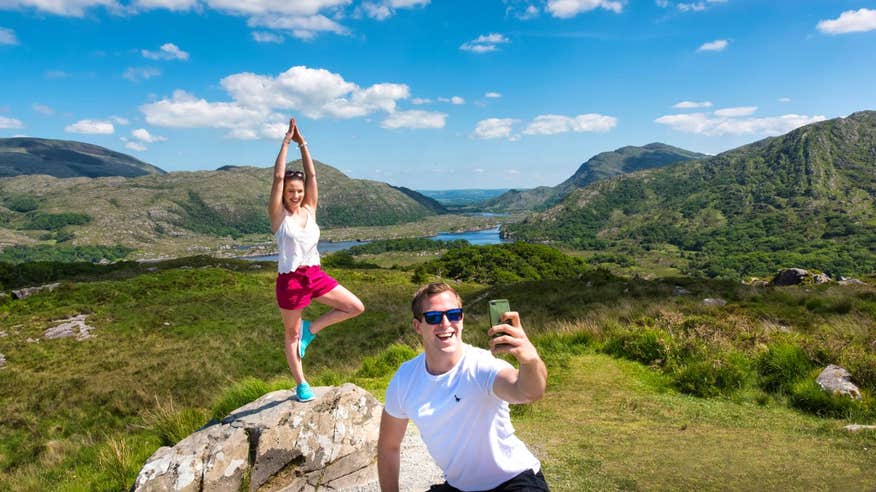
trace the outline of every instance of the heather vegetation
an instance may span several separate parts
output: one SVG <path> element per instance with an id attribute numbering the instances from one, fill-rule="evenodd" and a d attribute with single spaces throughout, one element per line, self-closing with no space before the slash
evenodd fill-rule
<path id="1" fill-rule="evenodd" d="M 768 275 L 780 268 L 794 266 L 823 271 L 835 276 L 850 276 L 876 272 L 876 230 L 873 199 L 875 187 L 871 149 L 876 148 L 876 112 L 866 112 L 807 126 L 783 136 L 768 139 L 709 158 L 596 183 L 572 193 L 557 207 L 518 224 L 506 225 L 506 231 L 520 240 L 548 241 L 571 248 L 640 255 L 657 250 L 684 263 L 683 274 L 727 278 Z"/>
<path id="2" fill-rule="evenodd" d="M 366 314 L 321 334 L 308 357 L 313 385 L 353 382 L 380 396 L 397 365 L 421 349 L 410 326 L 409 299 L 421 276 L 450 279 L 466 299 L 466 341 L 485 347 L 488 298 L 507 298 L 524 317 L 524 325 L 550 369 L 549 391 L 544 401 L 514 408 L 516 429 L 541 457 L 555 490 L 749 488 L 770 483 L 793 489 L 862 489 L 872 485 L 874 433 L 850 434 L 841 429 L 848 423 L 876 424 L 876 355 L 872 327 L 876 321 L 876 289 L 870 286 L 753 287 L 730 281 L 683 278 L 644 279 L 619 277 L 544 246 L 513 244 L 503 246 L 454 248 L 443 254 L 448 263 L 428 262 L 416 269 L 326 267 L 364 300 Z M 208 421 L 271 390 L 291 387 L 282 351 L 282 329 L 273 299 L 273 265 L 199 257 L 142 265 L 126 263 L 44 274 L 63 280 L 61 289 L 0 305 L 0 351 L 7 361 L 0 373 L 0 418 L 9 424 L 0 427 L 0 481 L 16 490 L 68 489 L 115 490 L 128 488 L 144 460 L 159 446 L 173 444 Z M 823 393 L 813 381 L 819 370 L 829 362 L 847 367 L 864 395 L 857 402 Z M 36 340 L 58 320 L 84 312 L 95 329 L 93 339 Z M 533 279 L 523 264 L 549 265 L 558 265 L 551 275 Z M 818 473 L 813 461 L 835 469 L 833 474 Z M 326 308 L 315 305 L 304 313 L 313 317 Z M 727 305 L 705 304 L 704 298 L 721 298 Z M 503 266 L 484 271 L 486 262 Z"/>

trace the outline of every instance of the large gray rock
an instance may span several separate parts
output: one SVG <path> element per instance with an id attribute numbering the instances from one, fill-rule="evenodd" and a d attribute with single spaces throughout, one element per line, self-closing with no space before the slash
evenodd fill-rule
<path id="1" fill-rule="evenodd" d="M 61 283 L 53 283 L 40 286 L 23 288 L 10 291 L 13 299 L 18 300 L 23 299 L 44 290 L 52 291 L 59 287 Z"/>
<path id="2" fill-rule="evenodd" d="M 291 390 L 272 392 L 234 411 L 220 422 L 209 425 L 171 447 L 160 448 L 149 459 L 139 473 L 132 491 L 237 491 L 247 484 L 250 491 L 301 491 L 318 489 L 356 491 L 376 482 L 376 447 L 382 406 L 372 395 L 351 383 L 336 388 L 322 387 L 314 388 L 317 398 L 309 403 L 299 403 Z"/>
<path id="3" fill-rule="evenodd" d="M 772 285 L 780 286 L 797 285 L 803 283 L 804 279 L 810 274 L 807 270 L 796 268 L 792 268 L 779 271 L 772 281 Z"/>
<path id="4" fill-rule="evenodd" d="M 829 364 L 817 377 L 816 381 L 822 389 L 833 394 L 848 396 L 853 399 L 861 399 L 861 395 L 857 386 L 852 383 L 850 373 L 845 369 L 837 365 Z"/>

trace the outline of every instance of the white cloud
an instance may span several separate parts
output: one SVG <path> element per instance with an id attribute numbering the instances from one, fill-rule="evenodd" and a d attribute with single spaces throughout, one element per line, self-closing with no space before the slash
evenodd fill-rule
<path id="1" fill-rule="evenodd" d="M 214 9 L 242 15 L 255 15 L 278 14 L 303 17 L 313 16 L 325 9 L 333 9 L 351 4 L 352 0 L 225 0 L 205 0 L 206 5 Z"/>
<path id="2" fill-rule="evenodd" d="M 385 4 L 379 4 L 368 2 L 364 2 L 361 6 L 368 17 L 381 21 L 385 20 L 393 15 L 391 8 Z"/>
<path id="3" fill-rule="evenodd" d="M 142 142 L 149 143 L 153 143 L 157 142 L 166 141 L 167 139 L 166 137 L 154 135 L 150 134 L 146 129 L 141 128 L 131 131 L 132 136 Z"/>
<path id="4" fill-rule="evenodd" d="M 710 101 L 697 102 L 693 101 L 682 101 L 672 106 L 673 108 L 682 109 L 704 108 L 713 106 Z"/>
<path id="5" fill-rule="evenodd" d="M 780 135 L 799 127 L 827 119 L 822 115 L 811 116 L 792 114 L 774 117 L 754 118 L 735 118 L 709 115 L 704 113 L 666 115 L 656 119 L 655 122 L 666 125 L 678 131 L 711 136 L 754 134 L 770 136 Z"/>
<path id="6" fill-rule="evenodd" d="M 138 9 L 143 10 L 164 9 L 172 11 L 185 11 L 195 9 L 198 5 L 198 0 L 137 0 L 134 4 Z"/>
<path id="7" fill-rule="evenodd" d="M 781 97 L 777 99 L 780 102 L 784 103 L 788 103 L 792 101 L 791 98 L 787 97 Z"/>
<path id="8" fill-rule="evenodd" d="M 142 80 L 146 80 L 161 75 L 161 70 L 153 67 L 129 67 L 122 75 L 122 77 L 133 82 L 138 82 Z"/>
<path id="9" fill-rule="evenodd" d="M 267 14 L 249 18 L 248 25 L 251 27 L 259 27 L 285 31 L 289 33 L 294 37 L 304 40 L 308 40 L 312 39 L 322 32 L 330 32 L 341 35 L 346 35 L 350 33 L 345 27 L 330 19 L 322 15 L 302 16 L 278 16 L 271 14 Z"/>
<path id="10" fill-rule="evenodd" d="M 112 116 L 109 118 L 111 122 L 121 125 L 127 125 L 129 124 L 129 120 L 125 118 L 117 116 Z"/>
<path id="11" fill-rule="evenodd" d="M 720 117 L 735 117 L 748 116 L 756 112 L 758 108 L 755 106 L 750 106 L 748 107 L 741 107 L 723 108 L 715 111 L 714 114 Z"/>
<path id="12" fill-rule="evenodd" d="M 184 91 L 176 90 L 171 99 L 165 99 L 139 107 L 144 114 L 148 123 L 156 126 L 176 128 L 191 128 L 202 127 L 231 129 L 241 127 L 252 127 L 270 115 L 267 109 L 252 109 L 243 107 L 237 103 L 230 103 L 222 102 L 210 103 L 203 99 L 198 99 Z"/>
<path id="13" fill-rule="evenodd" d="M 523 130 L 523 134 L 530 135 L 550 135 L 559 133 L 574 132 L 606 132 L 613 128 L 617 125 L 617 119 L 613 117 L 604 115 L 590 113 L 571 117 L 550 114 L 546 115 L 539 115 Z"/>
<path id="14" fill-rule="evenodd" d="M 146 146 L 140 143 L 136 142 L 126 142 L 124 146 L 126 148 L 132 150 L 141 152 L 147 150 Z"/>
<path id="15" fill-rule="evenodd" d="M 447 114 L 443 113 L 418 110 L 411 110 L 396 112 L 391 114 L 381 123 L 381 127 L 388 129 L 408 128 L 417 129 L 422 129 L 427 128 L 431 129 L 444 127 Z"/>
<path id="16" fill-rule="evenodd" d="M 173 43 L 165 43 L 160 47 L 158 51 L 141 50 L 142 56 L 149 59 L 158 60 L 189 60 L 189 53 L 182 50 Z"/>
<path id="17" fill-rule="evenodd" d="M 284 113 L 294 112 L 313 119 L 330 118 L 347 119 L 366 116 L 377 112 L 396 113 L 397 100 L 409 98 L 409 87 L 403 84 L 380 83 L 364 88 L 345 80 L 340 75 L 326 70 L 299 66 L 291 68 L 275 77 L 250 73 L 237 73 L 224 78 L 220 83 L 232 99 L 228 102 L 209 102 L 180 90 L 175 91 L 172 98 L 166 98 L 140 107 L 150 125 L 165 127 L 204 127 L 229 129 L 229 138 L 273 138 L 283 135 L 287 124 L 277 111 Z M 429 118 L 421 115 L 428 125 L 437 125 L 437 112 Z M 401 121 L 401 116 L 388 124 Z"/>
<path id="18" fill-rule="evenodd" d="M 60 70 L 47 70 L 45 73 L 45 77 L 48 79 L 57 79 L 66 78 L 70 76 L 67 72 Z"/>
<path id="19" fill-rule="evenodd" d="M 24 127 L 23 123 L 19 120 L 12 118 L 0 116 L 0 129 L 19 129 Z"/>
<path id="20" fill-rule="evenodd" d="M 117 11 L 121 9 L 120 5 L 113 0 L 2 0 L 0 6 L 11 8 L 32 8 L 53 14 L 65 16 L 82 17 L 86 9 L 97 6 L 103 6 L 111 10 Z"/>
<path id="21" fill-rule="evenodd" d="M 837 19 L 823 20 L 817 24 L 817 29 L 823 33 L 830 34 L 841 34 L 876 30 L 876 10 L 862 8 L 856 11 L 851 10 L 843 12 Z"/>
<path id="22" fill-rule="evenodd" d="M 684 12 L 693 11 L 697 11 L 697 12 L 706 10 L 711 4 L 722 3 L 726 3 L 727 0 L 704 0 L 706 1 L 693 2 L 685 3 L 681 2 L 676 5 L 678 10 Z"/>
<path id="23" fill-rule="evenodd" d="M 282 35 L 270 32 L 260 31 L 252 31 L 252 37 L 256 42 L 263 43 L 273 43 L 280 44 L 284 42 L 284 38 Z"/>
<path id="24" fill-rule="evenodd" d="M 503 35 L 498 33 L 492 33 L 487 35 L 482 35 L 475 39 L 462 44 L 459 49 L 466 51 L 471 51 L 475 53 L 484 53 L 496 51 L 498 49 L 497 45 L 508 43 L 511 41 Z"/>
<path id="25" fill-rule="evenodd" d="M 65 127 L 65 131 L 70 133 L 93 134 L 113 134 L 115 130 L 113 124 L 108 121 L 93 120 L 85 119 Z"/>
<path id="26" fill-rule="evenodd" d="M 0 45 L 18 45 L 19 43 L 16 34 L 12 29 L 4 28 L 0 27 Z"/>
<path id="27" fill-rule="evenodd" d="M 474 131 L 471 136 L 474 138 L 483 139 L 512 138 L 512 126 L 520 120 L 508 118 L 489 118 L 478 122 Z"/>
<path id="28" fill-rule="evenodd" d="M 432 100 L 427 98 L 413 98 L 411 101 L 412 104 L 417 105 L 429 104 L 432 103 Z"/>
<path id="29" fill-rule="evenodd" d="M 54 109 L 46 105 L 37 103 L 32 104 L 32 109 L 37 112 L 46 115 L 54 115 L 55 113 Z"/>
<path id="30" fill-rule="evenodd" d="M 459 96 L 453 96 L 449 98 L 441 97 L 439 97 L 438 100 L 440 102 L 450 103 L 456 105 L 461 105 L 465 103 L 465 99 Z"/>
<path id="31" fill-rule="evenodd" d="M 602 0 L 549 0 L 547 4 L 546 8 L 554 17 L 561 18 L 571 18 L 582 12 L 588 12 L 600 8 L 617 13 L 621 12 L 624 4 L 620 1 Z"/>
<path id="32" fill-rule="evenodd" d="M 496 92 L 489 92 L 485 93 L 484 97 L 489 98 L 501 98 L 502 96 L 500 93 Z"/>
<path id="33" fill-rule="evenodd" d="M 431 0 L 386 0 L 382 2 L 363 2 L 360 7 L 368 17 L 381 21 L 385 20 L 395 14 L 397 9 L 418 7 L 428 5 Z"/>
<path id="34" fill-rule="evenodd" d="M 695 51 L 699 52 L 710 51 L 722 51 L 726 48 L 728 44 L 727 40 L 720 39 L 715 41 L 704 43 Z"/>

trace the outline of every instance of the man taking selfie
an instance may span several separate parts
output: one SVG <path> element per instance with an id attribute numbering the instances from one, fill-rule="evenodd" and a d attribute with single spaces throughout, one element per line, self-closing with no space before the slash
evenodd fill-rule
<path id="1" fill-rule="evenodd" d="M 463 344 L 463 314 L 461 297 L 446 283 L 433 283 L 420 288 L 412 300 L 413 326 L 422 339 L 425 352 L 402 364 L 393 377 L 386 392 L 386 404 L 382 415 L 378 445 L 378 472 L 382 492 L 399 491 L 400 448 L 409 419 L 414 421 L 432 457 L 445 474 L 446 483 L 432 486 L 431 491 L 549 491 L 541 470 L 541 464 L 516 435 L 510 419 L 509 403 L 528 403 L 540 399 L 545 394 L 547 370 L 536 349 L 525 335 L 518 312 L 508 311 L 502 316 L 506 323 L 490 327 L 490 351 Z M 519 369 L 493 355 L 510 354 L 519 362 Z"/>

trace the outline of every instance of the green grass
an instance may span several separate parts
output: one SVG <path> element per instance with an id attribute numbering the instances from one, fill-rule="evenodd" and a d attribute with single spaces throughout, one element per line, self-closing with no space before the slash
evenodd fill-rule
<path id="1" fill-rule="evenodd" d="M 652 280 L 616 278 L 604 271 L 593 271 L 578 279 L 515 283 L 501 286 L 455 283 L 466 301 L 465 340 L 486 347 L 487 299 L 508 298 L 547 362 L 551 375 L 548 397 L 535 405 L 513 407 L 516 429 L 541 457 L 553 490 L 705 489 L 744 489 L 787 486 L 796 489 L 872 489 L 874 432 L 851 436 L 839 430 L 844 423 L 874 423 L 876 299 L 873 287 L 756 289 L 729 282 L 672 278 Z M 292 386 L 282 349 L 283 331 L 273 296 L 273 269 L 251 270 L 248 263 L 200 257 L 152 265 L 156 271 L 126 270 L 68 280 L 56 291 L 0 305 L 0 351 L 8 360 L 0 375 L 0 481 L 16 490 L 120 490 L 129 487 L 143 462 L 160 446 L 172 444 L 213 418 L 218 418 L 268 391 Z M 329 269 L 330 273 L 364 300 L 366 313 L 320 334 L 304 365 L 309 379 L 314 385 L 358 384 L 381 398 L 395 366 L 419 349 L 410 321 L 411 271 L 379 269 Z M 782 377 L 782 390 L 763 384 L 756 361 L 784 343 L 818 367 L 831 361 L 848 367 L 864 390 L 865 400 L 850 407 L 812 391 L 810 372 L 800 379 Z M 83 312 L 95 328 L 93 340 L 36 340 L 56 321 Z M 794 368 L 792 356 L 776 357 L 763 367 Z M 726 307 L 703 306 L 706 296 L 727 299 Z M 311 319 L 328 308 L 314 304 L 304 315 Z M 701 399 L 680 391 L 715 396 Z M 675 295 L 678 286 L 691 294 Z"/>

